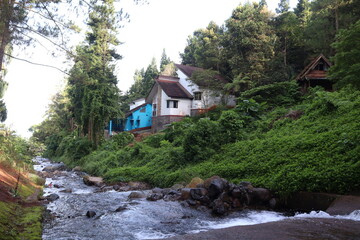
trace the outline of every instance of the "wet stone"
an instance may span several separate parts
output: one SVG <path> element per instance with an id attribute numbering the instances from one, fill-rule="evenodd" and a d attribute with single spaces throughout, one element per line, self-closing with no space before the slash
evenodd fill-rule
<path id="1" fill-rule="evenodd" d="M 90 218 L 94 217 L 96 214 L 96 212 L 94 211 L 87 211 L 86 214 L 87 217 Z"/>

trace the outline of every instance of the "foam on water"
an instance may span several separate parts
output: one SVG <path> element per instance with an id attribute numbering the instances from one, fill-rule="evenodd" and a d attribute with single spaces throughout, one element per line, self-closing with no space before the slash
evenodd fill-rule
<path id="1" fill-rule="evenodd" d="M 218 229 L 236 226 L 251 225 L 259 224 L 268 222 L 279 221 L 285 219 L 286 217 L 281 214 L 276 212 L 264 211 L 251 211 L 244 216 L 236 218 L 230 219 L 225 219 L 219 222 L 207 221 L 205 221 L 201 222 L 199 227 L 203 230 L 206 229 Z"/>
<path id="2" fill-rule="evenodd" d="M 333 216 L 323 211 L 312 211 L 309 213 L 305 213 L 297 214 L 293 217 L 296 218 L 328 218 L 341 219 L 345 219 L 357 221 L 360 221 L 360 210 L 356 210 L 354 211 L 348 215 L 337 215 Z"/>

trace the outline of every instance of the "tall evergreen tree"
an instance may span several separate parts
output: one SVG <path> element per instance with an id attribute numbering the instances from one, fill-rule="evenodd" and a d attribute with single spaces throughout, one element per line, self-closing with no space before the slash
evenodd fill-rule
<path id="1" fill-rule="evenodd" d="M 170 58 L 166 55 L 165 49 L 164 48 L 161 56 L 160 65 L 160 72 L 162 72 L 164 70 L 165 66 L 171 62 Z"/>
<path id="2" fill-rule="evenodd" d="M 310 5 L 309 0 L 299 0 L 296 7 L 294 8 L 294 12 L 298 18 L 300 23 L 301 23 L 301 26 L 304 26 L 307 22 L 310 16 Z"/>
<path id="3" fill-rule="evenodd" d="M 80 135 L 86 135 L 96 146 L 100 142 L 105 125 L 109 120 L 119 115 L 119 90 L 116 85 L 117 81 L 114 71 L 114 66 L 113 61 L 122 58 L 116 52 L 113 47 L 119 44 L 115 34 L 115 29 L 116 21 L 115 17 L 114 0 L 104 0 L 100 1 L 96 1 L 89 15 L 89 20 L 87 24 L 91 29 L 86 35 L 86 39 L 85 43 L 77 48 L 77 55 L 75 59 L 75 63 L 72 69 L 68 80 L 69 88 L 68 92 L 72 108 L 72 112 L 79 129 Z"/>
<path id="4" fill-rule="evenodd" d="M 290 8 L 289 5 L 289 0 L 280 0 L 280 3 L 278 4 L 278 8 L 276 8 L 276 13 L 283 13 L 288 12 Z"/>
<path id="5" fill-rule="evenodd" d="M 159 72 L 156 64 L 156 60 L 154 57 L 151 62 L 148 66 L 144 74 L 144 76 L 142 84 L 143 88 L 141 93 L 144 98 L 148 94 L 152 87 L 155 82 L 155 78 L 159 75 Z"/>
<path id="6" fill-rule="evenodd" d="M 226 58 L 230 67 L 231 67 L 232 79 L 239 78 L 244 79 L 244 75 L 248 77 L 249 81 L 252 83 L 247 86 L 266 84 L 267 80 L 265 74 L 268 62 L 274 55 L 274 45 L 276 37 L 272 27 L 269 23 L 270 21 L 271 13 L 265 8 L 260 7 L 258 3 L 245 3 L 247 4 L 238 6 L 233 12 L 231 17 L 226 22 L 226 30 L 222 43 L 225 58 Z"/>

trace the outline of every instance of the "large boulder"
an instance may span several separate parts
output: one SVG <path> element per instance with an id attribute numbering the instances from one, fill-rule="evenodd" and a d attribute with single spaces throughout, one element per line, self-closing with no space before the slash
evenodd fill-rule
<path id="1" fill-rule="evenodd" d="M 192 188 L 194 189 L 190 189 L 190 192 L 191 198 L 202 203 L 206 205 L 206 204 L 210 203 L 210 198 L 208 196 L 208 191 L 204 188 Z"/>
<path id="2" fill-rule="evenodd" d="M 154 193 L 150 194 L 149 196 L 147 196 L 146 200 L 151 201 L 156 201 L 161 199 L 165 196 L 163 194 L 159 193 Z"/>
<path id="3" fill-rule="evenodd" d="M 137 199 L 146 198 L 146 194 L 144 192 L 140 191 L 141 192 L 131 192 L 128 197 L 128 199 Z"/>
<path id="4" fill-rule="evenodd" d="M 272 195 L 270 191 L 270 190 L 263 188 L 251 188 L 253 189 L 248 189 L 248 194 L 250 198 L 250 204 L 264 204 L 268 203 L 271 198 L 272 200 Z"/>
<path id="5" fill-rule="evenodd" d="M 103 180 L 104 179 L 100 177 L 84 176 L 83 179 L 83 181 L 86 185 L 91 186 L 95 186 L 100 187 L 104 185 Z"/>
<path id="6" fill-rule="evenodd" d="M 45 199 L 51 202 L 56 200 L 59 199 L 59 195 L 52 193 L 54 194 L 51 194 L 45 197 Z"/>
<path id="7" fill-rule="evenodd" d="M 47 166 L 43 169 L 43 171 L 48 172 L 61 171 L 65 171 L 66 169 L 66 167 L 64 163 L 54 163 L 54 164 Z"/>
<path id="8" fill-rule="evenodd" d="M 188 185 L 186 185 L 186 188 L 197 188 L 199 184 L 204 184 L 204 180 L 198 177 L 196 177 L 192 179 Z"/>
<path id="9" fill-rule="evenodd" d="M 228 190 L 229 188 L 229 183 L 225 179 L 221 178 L 218 176 L 214 176 L 210 178 L 205 180 L 204 182 L 204 186 L 208 191 L 208 195 L 210 199 L 215 199 L 223 192 Z"/>
<path id="10" fill-rule="evenodd" d="M 142 182 L 128 182 L 128 184 L 127 184 L 131 189 L 132 190 L 146 190 L 150 189 L 150 188 L 149 184 Z"/>

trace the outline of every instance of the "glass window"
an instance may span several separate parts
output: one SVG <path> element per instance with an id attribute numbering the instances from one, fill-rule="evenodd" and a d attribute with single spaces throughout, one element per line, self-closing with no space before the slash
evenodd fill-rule
<path id="1" fill-rule="evenodd" d="M 201 100 L 202 96 L 202 92 L 195 92 L 194 95 L 194 100 Z"/>
<path id="2" fill-rule="evenodd" d="M 178 108 L 178 101 L 174 100 L 167 100 L 167 108 Z"/>

